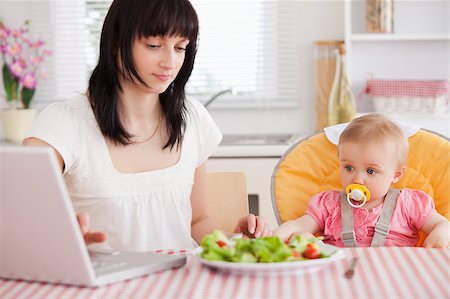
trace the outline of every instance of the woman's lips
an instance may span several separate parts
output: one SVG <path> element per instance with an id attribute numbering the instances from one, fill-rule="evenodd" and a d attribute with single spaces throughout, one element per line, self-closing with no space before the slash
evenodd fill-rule
<path id="1" fill-rule="evenodd" d="M 170 75 L 154 74 L 155 77 L 161 81 L 169 81 L 167 80 L 171 79 L 172 76 Z"/>

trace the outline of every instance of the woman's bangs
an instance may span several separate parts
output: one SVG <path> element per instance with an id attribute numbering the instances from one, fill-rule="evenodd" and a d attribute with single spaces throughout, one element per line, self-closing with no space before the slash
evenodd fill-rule
<path id="1" fill-rule="evenodd" d="M 167 5 L 167 3 L 153 8 L 153 11 L 145 13 L 146 16 L 151 16 L 144 19 L 141 28 L 138 29 L 138 35 L 142 37 L 155 36 L 178 36 L 186 38 L 193 42 L 197 40 L 198 25 L 198 21 L 196 13 L 192 7 L 187 1 L 182 3 L 178 1 L 170 1 L 171 3 Z"/>

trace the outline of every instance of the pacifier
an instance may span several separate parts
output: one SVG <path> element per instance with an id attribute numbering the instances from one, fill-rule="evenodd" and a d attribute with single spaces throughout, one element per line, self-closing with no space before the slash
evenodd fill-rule
<path id="1" fill-rule="evenodd" d="M 369 200 L 371 195 L 369 190 L 364 186 L 359 184 L 350 184 L 345 188 L 345 192 L 347 195 L 347 200 L 350 205 L 355 208 L 359 208 L 363 206 Z M 355 201 L 362 202 L 360 205 L 357 205 L 353 204 L 351 200 Z"/>

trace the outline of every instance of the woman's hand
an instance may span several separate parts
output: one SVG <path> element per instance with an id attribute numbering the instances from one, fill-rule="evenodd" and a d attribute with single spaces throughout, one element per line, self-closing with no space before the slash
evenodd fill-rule
<path id="1" fill-rule="evenodd" d="M 272 231 L 269 226 L 264 220 L 261 216 L 257 216 L 250 214 L 241 218 L 240 218 L 233 232 L 236 233 L 241 233 L 248 237 L 253 238 L 268 236 L 272 236 Z"/>
<path id="2" fill-rule="evenodd" d="M 87 246 L 88 245 L 93 243 L 97 243 L 104 242 L 107 238 L 107 236 L 104 232 L 90 231 L 89 226 L 90 219 L 89 214 L 88 214 L 84 212 L 80 212 L 82 213 L 77 214 L 77 219 L 84 239 Z"/>

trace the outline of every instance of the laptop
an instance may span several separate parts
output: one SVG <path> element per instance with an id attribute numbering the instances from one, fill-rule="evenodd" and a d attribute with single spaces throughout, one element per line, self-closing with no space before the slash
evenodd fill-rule
<path id="1" fill-rule="evenodd" d="M 4 278 L 67 284 L 85 286 L 99 286 L 185 265 L 186 261 L 185 256 L 156 253 L 131 252 L 121 251 L 89 252 L 86 246 L 77 222 L 75 213 L 53 149 L 49 147 L 37 147 L 10 145 L 0 145 L 0 277 Z"/>

